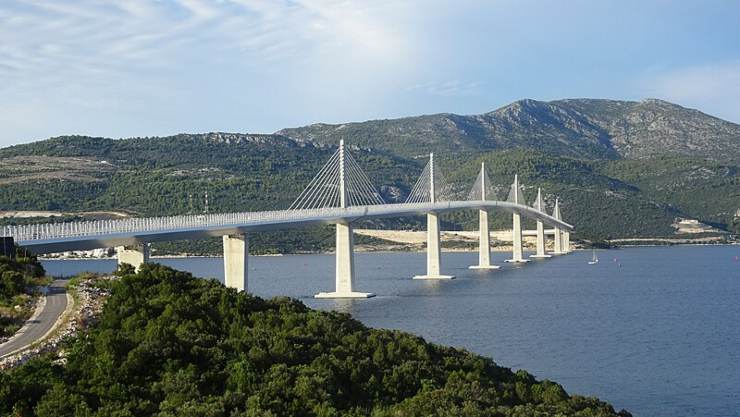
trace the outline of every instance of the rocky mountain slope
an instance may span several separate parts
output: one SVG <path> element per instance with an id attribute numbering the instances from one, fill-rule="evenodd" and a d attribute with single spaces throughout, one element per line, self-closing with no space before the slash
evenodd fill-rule
<path id="1" fill-rule="evenodd" d="M 532 148 L 559 155 L 591 159 L 646 158 L 666 154 L 713 159 L 721 162 L 740 163 L 740 126 L 675 104 L 653 99 L 638 102 L 595 99 L 572 99 L 546 102 L 524 99 L 485 114 L 468 116 L 442 114 L 336 125 L 316 124 L 304 127 L 281 130 L 277 133 L 297 140 L 319 143 L 335 143 L 344 137 L 359 145 L 390 150 L 408 156 L 417 156 L 420 149 L 434 148 L 442 152 L 469 152 L 517 148 Z"/>

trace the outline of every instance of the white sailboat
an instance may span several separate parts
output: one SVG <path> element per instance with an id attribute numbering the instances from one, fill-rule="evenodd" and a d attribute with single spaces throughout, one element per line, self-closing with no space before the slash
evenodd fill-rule
<path id="1" fill-rule="evenodd" d="M 598 264 L 599 260 L 596 254 L 595 250 L 593 250 L 592 255 L 592 260 L 587 263 L 590 265 Z"/>

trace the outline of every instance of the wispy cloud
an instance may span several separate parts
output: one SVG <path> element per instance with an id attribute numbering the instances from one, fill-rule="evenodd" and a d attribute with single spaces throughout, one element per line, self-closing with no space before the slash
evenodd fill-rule
<path id="1" fill-rule="evenodd" d="M 372 6 L 356 7 L 352 2 L 333 0 L 270 1 L 264 0 L 173 0 L 169 1 L 129 0 L 109 3 L 92 0 L 61 2 L 54 0 L 41 0 L 31 3 L 20 0 L 11 0 L 0 5 L 0 60 L 3 64 L 0 76 L 12 76 L 11 72 L 35 72 L 49 76 L 51 65 L 58 71 L 64 68 L 85 73 L 94 69 L 125 70 L 156 67 L 183 53 L 194 50 L 216 54 L 220 51 L 239 51 L 261 61 L 272 61 L 286 56 L 305 55 L 322 50 L 334 52 L 341 48 L 348 52 L 359 48 L 370 59 L 382 59 L 388 55 L 397 54 L 402 42 L 394 37 L 394 33 L 383 25 L 382 10 L 394 6 L 394 2 L 382 1 L 373 2 Z"/>
<path id="2" fill-rule="evenodd" d="M 381 77 L 373 68 L 401 66 L 412 56 L 401 34 L 388 25 L 387 15 L 396 15 L 409 4 L 394 0 L 378 0 L 362 4 L 340 0 L 129 0 L 119 2 L 38 0 L 33 2 L 21 0 L 4 0 L 0 6 L 0 110 L 15 106 L 27 109 L 27 103 L 34 102 L 50 107 L 76 106 L 110 113 L 139 105 L 142 98 L 150 97 L 156 101 L 165 96 L 175 100 L 180 91 L 200 88 L 201 82 L 211 82 L 212 74 L 239 68 L 244 74 L 231 83 L 242 83 L 249 79 L 262 79 L 251 86 L 252 90 L 264 88 L 261 84 L 277 81 L 268 78 L 283 74 L 282 84 L 298 83 L 319 85 L 328 79 L 348 83 L 359 75 Z M 190 85 L 174 82 L 179 77 L 187 78 Z M 9 122 L 4 115 L 0 111 L 0 123 Z M 38 123 L 29 117 L 29 125 Z"/>
<path id="3" fill-rule="evenodd" d="M 655 6 L 642 8 L 636 21 L 633 9 L 618 2 L 569 2 L 565 4 L 533 1 L 363 0 L 0 0 L 0 146 L 67 133 L 114 136 L 149 135 L 212 130 L 266 131 L 315 122 L 338 122 L 439 112 L 478 113 L 526 96 L 555 98 L 578 96 L 633 98 L 655 96 L 699 108 L 732 120 L 740 120 L 737 44 L 732 42 L 740 33 L 733 20 L 740 7 L 731 2 L 703 7 L 708 13 Z M 688 55 L 696 65 L 645 74 L 646 69 L 669 62 L 685 62 Z M 635 25 L 603 27 L 603 16 L 609 14 L 617 21 L 631 21 Z M 708 57 L 724 62 L 711 65 L 699 65 Z M 661 19 L 661 36 L 656 36 L 654 20 Z M 635 79 L 647 80 L 636 88 Z M 697 29 L 688 34 L 687 25 Z"/>

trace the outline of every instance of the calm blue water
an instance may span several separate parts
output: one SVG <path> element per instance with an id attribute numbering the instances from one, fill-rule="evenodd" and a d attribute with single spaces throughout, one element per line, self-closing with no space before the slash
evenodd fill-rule
<path id="1" fill-rule="evenodd" d="M 636 416 L 740 416 L 740 272 L 740 246 L 634 248 L 599 252 L 601 262 L 594 266 L 587 265 L 591 252 L 581 252 L 519 266 L 504 264 L 501 270 L 484 272 L 466 269 L 478 260 L 475 253 L 443 253 L 443 272 L 458 275 L 456 280 L 440 282 L 410 280 L 413 275 L 424 272 L 425 254 L 393 253 L 357 255 L 357 290 L 378 293 L 378 297 L 367 300 L 314 300 L 314 292 L 333 290 L 333 255 L 301 255 L 250 258 L 250 291 L 262 296 L 286 295 L 299 298 L 312 308 L 344 310 L 371 327 L 403 329 L 442 344 L 458 346 L 493 358 L 503 366 L 526 369 L 540 378 L 548 378 L 563 384 L 569 392 L 598 396 L 620 408 L 626 408 Z M 221 258 L 164 259 L 159 262 L 201 276 L 222 279 L 223 269 Z M 51 274 L 69 275 L 85 270 L 108 272 L 114 268 L 115 261 L 47 261 L 43 264 Z M 496 252 L 493 260 L 500 262 L 505 255 Z"/>

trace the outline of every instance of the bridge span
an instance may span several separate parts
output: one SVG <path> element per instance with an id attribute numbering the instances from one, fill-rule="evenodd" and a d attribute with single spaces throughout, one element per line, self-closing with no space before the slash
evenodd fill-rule
<path id="1" fill-rule="evenodd" d="M 493 194 L 484 163 L 466 201 L 450 198 L 450 188 L 439 170 L 435 169 L 433 153 L 405 203 L 386 204 L 341 141 L 339 148 L 288 210 L 173 216 L 7 226 L 0 228 L 0 235 L 12 237 L 17 244 L 37 254 L 116 247 L 119 264 L 127 263 L 137 267 L 149 261 L 149 244 L 153 242 L 195 239 L 218 236 L 223 238 L 225 284 L 245 292 L 248 284 L 248 232 L 305 227 L 322 224 L 336 224 L 336 258 L 335 291 L 316 294 L 316 298 L 367 298 L 375 294 L 353 291 L 354 259 L 353 224 L 366 219 L 427 215 L 427 272 L 413 279 L 450 279 L 455 277 L 441 273 L 439 214 L 461 210 L 479 210 L 479 263 L 470 268 L 495 270 L 498 266 L 491 264 L 488 219 L 488 210 L 503 210 L 512 213 L 512 257 L 507 262 L 523 263 L 529 261 L 523 257 L 521 216 L 537 221 L 537 243 L 534 258 L 546 258 L 552 255 L 545 253 L 545 239 L 552 234 L 555 254 L 567 253 L 569 249 L 569 233 L 575 228 L 562 220 L 557 198 L 551 215 L 547 213 L 540 189 L 532 207 L 526 204 L 516 175 L 506 201 L 490 199 Z M 545 233 L 544 225 L 552 228 Z"/>

